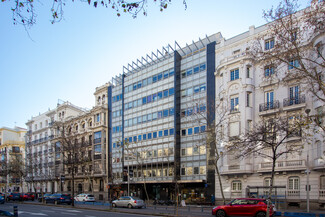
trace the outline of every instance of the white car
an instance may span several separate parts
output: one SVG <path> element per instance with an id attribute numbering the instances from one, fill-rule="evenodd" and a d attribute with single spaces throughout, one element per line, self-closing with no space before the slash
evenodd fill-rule
<path id="1" fill-rule="evenodd" d="M 75 202 L 76 201 L 87 202 L 95 202 L 95 198 L 94 195 L 86 194 L 80 194 L 74 197 Z"/>

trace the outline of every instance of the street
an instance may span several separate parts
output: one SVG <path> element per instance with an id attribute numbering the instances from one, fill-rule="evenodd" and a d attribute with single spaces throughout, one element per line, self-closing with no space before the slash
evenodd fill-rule
<path id="1" fill-rule="evenodd" d="M 13 213 L 13 206 L 16 205 L 18 206 L 18 216 L 23 216 L 21 217 L 30 216 L 45 216 L 54 217 L 63 216 L 93 217 L 129 217 L 136 217 L 149 216 L 147 215 L 127 213 L 110 212 L 97 210 L 81 209 L 75 208 L 71 208 L 71 206 L 62 206 L 58 207 L 53 205 L 36 205 L 30 204 L 24 203 L 26 204 L 14 203 L 6 203 L 0 205 L 0 210 L 7 211 Z"/>

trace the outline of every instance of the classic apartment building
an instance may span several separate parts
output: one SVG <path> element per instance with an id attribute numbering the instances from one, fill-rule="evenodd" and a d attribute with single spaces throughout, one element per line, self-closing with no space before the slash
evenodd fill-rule
<path id="1" fill-rule="evenodd" d="M 229 153 L 227 148 L 242 134 L 251 129 L 263 119 L 272 118 L 280 115 L 288 118 L 289 123 L 291 119 L 309 112 L 309 115 L 320 114 L 324 109 L 324 103 L 308 91 L 310 84 L 301 78 L 287 76 L 296 71 L 295 67 L 300 67 L 299 62 L 289 55 L 289 64 L 282 63 L 278 65 L 268 64 L 253 57 L 250 52 L 253 48 L 253 43 L 259 40 L 265 53 L 273 49 L 277 42 L 276 36 L 270 35 L 269 24 L 256 28 L 252 25 L 248 31 L 227 40 L 223 38 L 216 48 L 216 68 L 215 75 L 217 103 L 226 102 L 228 106 L 225 120 L 221 128 L 221 136 L 218 148 L 223 154 L 223 158 L 218 162 L 221 169 L 223 187 L 226 199 L 251 196 L 267 197 L 267 188 L 270 184 L 272 160 L 258 156 L 253 156 L 243 159 L 236 159 L 233 152 Z M 311 206 L 325 205 L 325 156 L 324 133 L 321 129 L 319 134 L 313 132 L 309 142 L 304 138 L 307 134 L 298 134 L 285 140 L 286 145 L 300 145 L 304 147 L 299 153 L 285 154 L 277 161 L 275 170 L 276 172 L 274 185 L 280 187 L 275 190 L 276 197 L 291 205 L 305 206 L 307 197 L 306 187 L 308 178 L 311 186 L 310 195 Z M 324 55 L 324 49 L 318 49 L 319 45 L 323 46 L 325 42 L 325 33 L 316 33 L 309 41 L 299 40 L 304 41 L 304 46 L 311 45 L 308 55 L 316 55 L 315 60 L 320 61 L 321 55 L 316 53 L 317 49 Z M 219 184 L 216 182 L 216 196 L 219 200 L 221 197 Z M 305 172 L 309 170 L 311 171 L 309 177 Z M 304 11 L 300 11 L 298 16 L 302 15 Z M 218 124 L 218 116 L 215 120 Z"/>
<path id="2" fill-rule="evenodd" d="M 56 130 L 52 127 L 55 122 L 61 120 L 65 121 L 66 120 L 84 113 L 84 110 L 81 109 L 68 102 L 59 102 L 56 108 L 48 111 L 32 118 L 26 123 L 28 130 L 26 134 L 26 177 L 25 179 L 28 187 L 28 191 L 33 192 L 44 192 L 53 193 L 59 191 L 60 181 L 60 176 L 61 174 L 55 173 L 55 145 L 53 141 Z"/>
<path id="3" fill-rule="evenodd" d="M 21 192 L 26 191 L 23 178 L 24 169 L 22 165 L 25 158 L 25 146 L 24 137 L 27 130 L 23 128 L 17 127 L 13 128 L 2 127 L 0 130 L 0 169 L 1 167 L 0 174 L 0 192 Z"/>
<path id="4" fill-rule="evenodd" d="M 68 102 L 59 102 L 56 108 L 34 117 L 25 124 L 29 127 L 26 136 L 26 168 L 27 172 L 26 181 L 28 185 L 28 190 L 32 192 L 45 193 L 57 193 L 62 192 L 68 193 L 72 191 L 72 170 L 74 174 L 75 193 L 82 193 L 87 192 L 95 195 L 96 199 L 103 200 L 108 198 L 104 191 L 107 181 L 106 138 L 107 130 L 107 88 L 109 83 L 97 88 L 94 94 L 95 100 L 95 105 L 90 111 L 76 106 Z M 70 144 L 77 148 L 72 150 Z M 64 129 L 64 135 L 62 136 L 62 129 Z"/>

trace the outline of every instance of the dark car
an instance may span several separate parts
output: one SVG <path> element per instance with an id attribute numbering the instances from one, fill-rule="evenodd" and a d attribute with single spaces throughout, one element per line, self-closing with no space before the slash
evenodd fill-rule
<path id="1" fill-rule="evenodd" d="M 72 199 L 70 194 L 54 194 L 46 198 L 45 199 L 45 203 L 51 203 L 62 204 L 66 204 L 70 205 L 72 203 Z"/>
<path id="2" fill-rule="evenodd" d="M 239 198 L 231 201 L 229 204 L 221 206 L 214 207 L 212 210 L 212 215 L 214 215 L 218 217 L 233 216 L 249 216 L 264 217 L 266 216 L 267 208 L 267 202 L 265 199 L 247 198 Z M 270 216 L 273 216 L 275 212 L 275 208 L 272 204 L 270 208 Z"/>
<path id="3" fill-rule="evenodd" d="M 35 195 L 31 193 L 27 193 L 23 194 L 23 200 L 26 200 L 24 201 L 29 200 L 30 200 L 34 201 Z"/>
<path id="4" fill-rule="evenodd" d="M 39 203 L 40 201 L 41 203 L 44 197 L 44 201 L 47 200 L 45 199 L 49 197 L 53 194 L 43 194 L 43 197 L 42 196 L 41 194 L 38 198 Z"/>
<path id="5" fill-rule="evenodd" d="M 5 202 L 5 198 L 2 196 L 0 196 L 0 204 L 4 204 Z"/>
<path id="6" fill-rule="evenodd" d="M 7 197 L 7 201 L 22 201 L 23 199 L 23 198 L 22 194 L 18 193 L 10 193 Z"/>

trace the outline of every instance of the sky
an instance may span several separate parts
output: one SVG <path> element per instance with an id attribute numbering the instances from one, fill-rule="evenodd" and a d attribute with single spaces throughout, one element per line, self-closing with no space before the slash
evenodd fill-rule
<path id="1" fill-rule="evenodd" d="M 67 0 L 64 9 L 64 19 L 57 23 L 51 24 L 51 0 L 40 3 L 42 1 L 34 1 L 37 18 L 37 23 L 26 31 L 23 26 L 13 24 L 11 9 L 14 0 L 8 0 L 0 3 L 0 127 L 26 127 L 25 123 L 33 117 L 55 108 L 59 100 L 68 101 L 80 107 L 91 109 L 95 103 L 94 93 L 95 88 L 109 82 L 111 78 L 122 73 L 123 67 L 169 44 L 174 48 L 175 40 L 182 47 L 205 37 L 219 32 L 227 39 L 247 31 L 251 25 L 260 26 L 266 23 L 263 17 L 263 11 L 279 4 L 280 0 L 187 0 L 187 10 L 183 4 L 183 0 L 173 0 L 166 10 L 159 12 L 159 5 L 152 0 L 148 0 L 147 10 L 148 16 L 139 15 L 135 20 L 131 15 L 122 13 L 119 18 L 114 10 L 101 7 L 95 8 L 84 2 Z M 308 6 L 309 0 L 299 0 L 300 8 Z"/>

